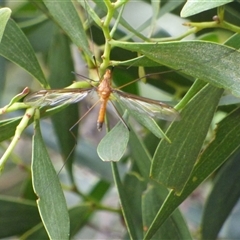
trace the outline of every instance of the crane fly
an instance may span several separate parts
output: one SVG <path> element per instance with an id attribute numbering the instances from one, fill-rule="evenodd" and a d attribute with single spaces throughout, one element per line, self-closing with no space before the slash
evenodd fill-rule
<path id="1" fill-rule="evenodd" d="M 54 106 L 66 104 L 70 104 L 75 103 L 80 101 L 84 98 L 90 93 L 94 91 L 98 92 L 99 99 L 93 106 L 93 107 L 99 103 L 101 103 L 97 122 L 97 129 L 101 132 L 104 120 L 108 101 L 113 102 L 111 101 L 115 99 L 121 103 L 129 112 L 134 111 L 140 114 L 143 114 L 153 118 L 161 119 L 171 121 L 179 120 L 180 116 L 178 112 L 174 108 L 170 106 L 165 103 L 159 101 L 146 98 L 123 92 L 116 88 L 112 88 L 112 77 L 111 70 L 107 69 L 98 87 L 85 88 L 83 89 L 73 88 L 45 90 L 41 90 L 37 92 L 31 94 L 27 96 L 24 100 L 25 103 L 31 106 L 35 107 Z M 119 116 L 121 120 L 123 119 Z"/>

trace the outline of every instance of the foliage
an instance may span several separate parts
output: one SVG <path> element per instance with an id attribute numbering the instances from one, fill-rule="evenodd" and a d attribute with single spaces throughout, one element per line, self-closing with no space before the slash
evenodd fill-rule
<path id="1" fill-rule="evenodd" d="M 239 3 L 228 3 L 232 1 L 213 1 L 209 2 L 189 1 L 184 5 L 183 1 L 140 1 L 136 2 L 124 1 L 53 1 L 44 0 L 36 2 L 22 2 L 0 9 L 0 32 L 1 100 L 6 106 L 1 108 L 0 135 L 2 154 L 0 162 L 1 182 L 5 185 L 8 180 L 16 177 L 12 174 L 17 166 L 21 166 L 21 171 L 26 173 L 18 188 L 2 192 L 0 196 L 0 238 L 17 235 L 24 239 L 57 239 L 84 238 L 84 232 L 91 224 L 91 219 L 101 210 L 124 218 L 125 239 L 192 239 L 194 235 L 202 239 L 216 239 L 225 221 L 239 198 L 238 184 L 239 174 L 238 151 L 240 144 L 239 108 L 240 86 L 240 54 L 238 50 L 240 46 Z M 178 104 L 174 107 L 180 112 L 181 120 L 170 123 L 163 121 L 156 122 L 153 118 L 135 111 L 126 112 L 123 116 L 128 128 L 121 121 L 111 128 L 112 117 L 106 118 L 106 134 L 97 146 L 93 143 L 101 134 L 95 132 L 91 140 L 89 136 L 92 126 L 89 116 L 82 115 L 84 119 L 78 123 L 80 110 L 76 104 L 72 105 L 67 104 L 49 108 L 30 105 L 21 100 L 30 92 L 28 86 L 20 93 L 19 89 L 27 85 L 36 89 L 36 82 L 46 89 L 55 88 L 94 88 L 105 72 L 110 66 L 114 66 L 113 79 L 114 85 L 119 87 L 124 86 L 121 90 L 138 95 L 142 92 L 151 99 L 155 88 L 157 98 L 170 99 Z M 178 207 L 207 179 L 213 186 L 208 198 L 205 202 L 202 220 L 197 233 L 191 231 Z M 77 173 L 75 164 L 80 164 L 83 169 L 89 168 L 96 181 L 86 190 L 85 183 L 79 183 L 78 179 L 83 172 Z M 67 171 L 56 172 L 51 160 L 56 158 L 53 151 L 61 153 Z M 180 28 L 180 16 L 188 18 L 184 32 L 171 36 L 170 29 L 173 19 L 177 16 L 174 28 Z M 116 187 L 121 206 L 108 204 L 103 198 Z M 86 81 L 76 81 L 73 69 L 77 72 L 80 54 L 82 67 L 86 63 L 89 76 L 79 75 Z M 29 135 L 33 135 L 31 169 L 26 159 L 30 158 Z M 51 116 L 54 133 L 50 130 L 49 122 L 42 119 Z M 118 112 L 123 113 L 120 99 L 114 99 L 120 101 L 117 105 Z M 74 195 L 75 205 L 71 205 L 69 195 Z M 12 62 L 26 71 L 29 75 L 22 73 Z M 141 9 L 144 13 L 136 20 L 135 16 Z M 169 20 L 162 20 L 165 14 L 169 14 Z M 164 21 L 168 21 L 166 28 L 162 28 Z M 33 123 L 34 133 L 31 128 L 26 128 Z M 144 87 L 140 80 L 148 82 Z M 128 86 L 132 79 L 138 79 Z M 112 223 L 108 229 L 115 228 Z M 135 120 L 141 123 L 144 127 L 137 124 Z M 100 229 L 100 221 L 96 226 Z"/>

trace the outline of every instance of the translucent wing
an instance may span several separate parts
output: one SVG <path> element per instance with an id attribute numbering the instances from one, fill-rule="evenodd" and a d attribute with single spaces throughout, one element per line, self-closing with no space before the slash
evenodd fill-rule
<path id="1" fill-rule="evenodd" d="M 164 103 L 159 101 L 141 97 L 136 96 L 136 95 L 125 93 L 121 91 L 117 90 L 114 90 L 113 93 L 114 97 L 128 109 L 128 110 L 135 112 L 142 114 L 147 115 L 153 118 L 161 119 L 169 121 L 173 121 L 180 120 L 180 114 L 172 107 Z"/>
<path id="2" fill-rule="evenodd" d="M 34 107 L 53 106 L 61 105 L 66 104 L 70 104 L 75 103 L 80 101 L 90 93 L 94 88 L 91 88 L 87 89 L 68 89 L 48 90 L 43 90 L 30 94 L 26 97 L 25 96 L 24 102 L 29 105 Z"/>

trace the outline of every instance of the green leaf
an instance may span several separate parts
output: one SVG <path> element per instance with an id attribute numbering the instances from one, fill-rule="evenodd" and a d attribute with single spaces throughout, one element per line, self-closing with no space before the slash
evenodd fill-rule
<path id="1" fill-rule="evenodd" d="M 202 219 L 202 224 L 201 231 L 202 239 L 217 239 L 218 234 L 223 224 L 231 212 L 233 208 L 238 201 L 240 196 L 240 190 L 239 186 L 240 176 L 239 171 L 240 167 L 239 156 L 239 152 L 233 159 L 225 164 L 218 173 L 218 174 L 214 182 L 213 188 L 206 202 Z"/>
<path id="2" fill-rule="evenodd" d="M 97 150 L 99 157 L 104 161 L 112 161 L 116 162 L 120 160 L 125 152 L 126 150 L 129 139 L 129 131 L 127 127 L 120 121 L 111 131 L 106 134 L 99 144 Z"/>
<path id="3" fill-rule="evenodd" d="M 144 143 L 138 135 L 138 134 L 133 131 L 135 130 L 131 128 L 130 135 L 130 139 L 129 143 L 130 147 L 129 148 L 130 156 L 132 157 L 136 164 L 139 170 L 139 171 L 144 178 L 148 179 L 150 170 L 151 159 L 152 160 L 147 148 L 146 147 Z"/>
<path id="4" fill-rule="evenodd" d="M 15 63 L 21 67 L 28 72 L 40 82 L 43 87 L 48 88 L 49 88 L 49 86 L 44 76 L 40 66 L 38 62 L 32 47 L 29 42 L 28 40 L 22 31 L 15 22 L 11 19 L 9 19 L 2 40 L 0 44 L 0 55 Z"/>
<path id="5" fill-rule="evenodd" d="M 89 49 L 87 38 L 84 29 L 77 12 L 73 4 L 70 0 L 63 1 L 59 1 L 43 0 L 44 3 L 54 18 L 61 27 L 67 34 L 73 42 L 87 54 L 90 59 L 92 59 L 92 54 L 90 50 Z"/>
<path id="6" fill-rule="evenodd" d="M 142 198 L 143 225 L 143 229 L 146 231 L 148 227 L 154 220 L 154 218 L 158 210 L 161 206 L 167 196 L 168 192 L 166 188 L 155 184 L 150 184 L 144 194 Z M 180 239 L 178 240 L 186 239 L 190 240 L 192 238 L 187 226 L 179 210 L 175 210 L 174 212 L 164 223 L 157 231 L 152 239 Z"/>
<path id="7" fill-rule="evenodd" d="M 181 121 L 172 123 L 166 133 L 172 141 L 171 145 L 165 141 L 161 141 L 154 155 L 150 174 L 153 179 L 163 184 L 168 188 L 173 189 L 178 194 L 180 194 L 189 178 L 201 149 L 206 136 L 214 114 L 220 98 L 224 90 L 213 87 L 212 85 L 207 85 L 197 94 L 192 99 L 183 110 L 181 113 L 182 119 Z"/>
<path id="8" fill-rule="evenodd" d="M 41 218 L 48 234 L 50 239 L 69 239 L 70 227 L 69 218 L 65 199 L 57 176 L 49 157 L 41 135 L 40 128 L 38 119 L 35 123 L 35 133 L 33 139 L 33 148 L 32 167 L 32 171 L 33 187 L 35 192 L 38 197 L 37 203 Z"/>
<path id="9" fill-rule="evenodd" d="M 70 225 L 70 236 L 71 238 L 82 228 L 86 225 L 94 211 L 93 203 L 91 202 L 89 203 L 81 203 L 69 209 Z M 100 180 L 92 189 L 89 195 L 89 197 L 95 199 L 93 200 L 99 201 L 103 198 L 110 187 L 110 183 L 108 183 L 102 180 Z M 44 239 L 48 239 L 47 233 L 46 232 L 42 224 L 38 224 L 27 232 L 22 236 L 20 236 L 24 239 L 37 239 L 41 240 Z"/>
<path id="10" fill-rule="evenodd" d="M 228 90 L 233 94 L 240 97 L 240 52 L 235 49 L 219 44 L 201 41 L 189 41 L 147 44 L 143 43 L 128 43 L 115 41 L 111 41 L 112 45 L 133 51 L 140 52 L 151 60 L 167 66 L 171 68 L 181 70 L 180 71 L 196 78 L 202 79 L 218 87 Z"/>
<path id="11" fill-rule="evenodd" d="M 85 10 L 89 16 L 88 15 L 88 20 L 90 19 L 89 17 L 91 17 L 94 22 L 99 26 L 101 26 L 102 23 L 100 18 L 97 14 L 96 12 L 96 8 L 95 7 L 95 11 L 92 9 L 87 1 L 80 1 L 82 0 L 78 1 L 78 3 L 82 5 L 82 6 Z M 100 5 L 101 6 L 100 8 L 104 7 L 105 10 L 106 8 L 106 6 L 104 2 L 99 2 L 99 0 L 96 4 Z M 91 22 L 88 22 L 89 26 L 91 25 Z M 99 11 L 99 8 L 98 9 Z"/>
<path id="12" fill-rule="evenodd" d="M 130 173 L 126 174 L 125 178 L 124 179 L 123 188 L 124 188 L 128 204 L 130 208 L 130 214 L 132 219 L 135 226 L 136 233 L 138 236 L 137 240 L 138 239 L 143 239 L 143 234 L 142 209 L 142 194 L 145 190 L 147 186 L 147 181 L 146 181 L 139 176 L 137 172 L 133 172 L 135 171 L 133 169 Z"/>
<path id="13" fill-rule="evenodd" d="M 188 0 L 185 4 L 181 11 L 180 16 L 184 18 L 191 16 L 204 11 L 221 6 L 231 2 L 233 2 L 233 0 L 222 0 L 220 1 L 218 0 L 204 1 L 204 4 L 202 0 L 193 0 L 195 1 Z"/>
<path id="14" fill-rule="evenodd" d="M 19 235 L 30 229 L 41 221 L 39 214 L 37 210 L 36 203 L 33 201 L 25 200 L 17 198 L 2 196 L 0 196 L 0 236 L 2 238 L 10 237 L 15 235 Z"/>
<path id="15" fill-rule="evenodd" d="M 122 183 L 120 177 L 118 170 L 117 163 L 113 162 L 111 163 L 114 179 L 115 183 L 117 187 L 119 196 L 121 203 L 122 211 L 128 233 L 130 237 L 130 239 L 138 239 L 137 236 L 137 234 L 133 220 L 133 216 L 131 214 L 131 207 L 127 197 L 126 192 Z"/>
<path id="16" fill-rule="evenodd" d="M 22 106 L 20 107 L 21 104 L 20 103 L 18 104 L 19 101 L 26 96 L 29 92 L 30 91 L 28 87 L 27 87 L 25 88 L 24 88 L 22 92 L 14 96 L 7 105 L 0 109 L 1 114 L 3 114 L 9 111 L 10 112 L 16 110 L 18 110 L 22 108 L 26 108 L 26 106 Z"/>
<path id="17" fill-rule="evenodd" d="M 1 8 L 0 11 L 0 42 L 1 42 L 3 34 L 4 34 L 4 31 L 7 23 L 10 17 L 12 11 L 10 10 L 12 9 L 6 8 Z"/>
<path id="18" fill-rule="evenodd" d="M 0 133 L 1 131 L 0 138 L 0 142 L 4 141 L 12 137 L 13 136 L 14 136 L 16 128 L 21 121 L 22 117 L 16 117 L 18 118 L 14 118 L 0 121 Z"/>
<path id="19" fill-rule="evenodd" d="M 175 108 L 177 109 L 181 109 L 185 107 L 190 100 L 200 91 L 201 91 L 202 88 L 208 84 L 206 82 L 197 80 L 198 81 L 195 81 L 191 88 L 189 90 L 185 95 L 183 99 L 181 99 L 181 101 L 177 104 Z"/>
<path id="20" fill-rule="evenodd" d="M 240 112 L 240 108 L 238 108 L 221 121 L 218 125 L 215 138 L 209 145 L 201 155 L 187 183 L 180 196 L 177 196 L 174 191 L 170 192 L 164 203 L 157 213 L 156 220 L 149 228 L 146 234 L 145 238 L 147 239 L 152 237 L 160 226 L 187 197 L 207 178 L 229 158 L 234 152 L 240 148 L 240 123 L 239 118 Z"/>

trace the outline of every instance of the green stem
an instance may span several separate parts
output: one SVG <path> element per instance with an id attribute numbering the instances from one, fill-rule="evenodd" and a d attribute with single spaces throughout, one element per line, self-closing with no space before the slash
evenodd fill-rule
<path id="1" fill-rule="evenodd" d="M 224 20 L 224 16 L 225 10 L 224 6 L 221 6 L 217 8 L 217 15 L 219 19 L 220 23 L 221 22 Z"/>
<path id="2" fill-rule="evenodd" d="M 20 123 L 19 124 L 16 129 L 15 134 L 9 146 L 2 157 L 1 156 L 0 163 L 0 172 L 2 171 L 7 160 L 13 150 L 20 138 L 23 131 L 27 126 L 30 118 L 34 115 L 35 109 L 36 108 L 28 108 Z"/>
<path id="3" fill-rule="evenodd" d="M 17 102 L 15 103 L 14 103 L 10 106 L 8 105 L 2 108 L 0 108 L 0 115 L 14 111 L 21 109 L 24 109 L 30 107 L 24 103 L 21 103 Z"/>
<path id="4" fill-rule="evenodd" d="M 103 75 L 106 69 L 110 64 L 110 59 L 111 45 L 109 42 L 111 41 L 113 32 L 114 32 L 114 27 L 112 32 L 110 32 L 110 23 L 113 17 L 114 13 L 115 10 L 127 2 L 129 0 L 122 1 L 124 0 L 119 0 L 114 3 L 108 0 L 104 0 L 105 4 L 107 8 L 107 14 L 105 19 L 102 25 L 102 29 L 105 39 L 105 45 L 104 52 L 102 56 L 103 61 L 101 65 L 99 70 L 100 72 L 100 76 L 104 76 Z"/>
<path id="5" fill-rule="evenodd" d="M 107 14 L 105 20 L 102 25 L 102 29 L 105 39 L 105 45 L 104 52 L 102 56 L 103 61 L 101 65 L 99 70 L 100 72 L 100 76 L 104 76 L 103 75 L 107 67 L 109 66 L 110 58 L 111 44 L 110 46 L 109 42 L 111 39 L 111 35 L 109 29 L 110 22 L 113 16 L 114 12 L 114 7 L 112 3 L 108 0 L 103 1 L 105 2 L 108 12 L 107 10 Z"/>
<path id="6" fill-rule="evenodd" d="M 232 24 L 225 21 L 224 21 L 219 25 L 223 28 L 237 33 L 240 33 L 240 27 L 237 26 Z"/>
<path id="7" fill-rule="evenodd" d="M 21 169 L 23 169 L 27 171 L 29 174 L 31 171 L 31 170 L 28 164 L 25 163 L 18 155 L 13 153 L 12 151 L 10 157 L 13 163 L 21 167 Z M 5 151 L 6 151 L 9 145 L 5 146 L 6 144 L 1 143 L 0 147 Z"/>
<path id="8" fill-rule="evenodd" d="M 238 33 L 240 33 L 240 27 L 237 26 L 230 23 L 226 21 L 222 21 L 220 20 L 222 19 L 218 18 L 219 21 L 203 22 L 191 22 L 183 24 L 186 26 L 189 26 L 194 28 L 194 33 L 195 33 L 201 30 L 208 28 L 221 28 L 225 29 Z"/>
<path id="9" fill-rule="evenodd" d="M 220 26 L 220 23 L 217 21 L 213 21 L 209 22 L 189 22 L 182 24 L 185 26 L 193 27 L 197 28 L 195 29 L 195 33 L 201 30 L 208 28 L 215 28 Z"/>
<path id="10" fill-rule="evenodd" d="M 119 15 L 118 13 L 118 18 L 117 18 L 115 23 L 110 33 L 110 35 L 112 38 L 114 34 L 121 19 L 124 8 L 124 4 L 120 10 Z"/>
<path id="11" fill-rule="evenodd" d="M 121 6 L 126 4 L 129 0 L 118 0 L 113 4 L 115 9 L 119 8 Z"/>
<path id="12" fill-rule="evenodd" d="M 117 209 L 109 207 L 99 204 L 98 207 L 99 210 L 103 210 L 115 213 L 121 214 L 121 212 L 122 214 L 121 209 Z"/>
<path id="13" fill-rule="evenodd" d="M 0 115 L 5 113 L 8 112 L 17 110 L 23 108 L 27 108 L 27 106 L 25 104 L 21 104 L 17 102 L 22 99 L 24 97 L 29 93 L 29 89 L 27 86 L 23 91 L 12 98 L 9 104 L 2 108 L 0 108 Z M 14 107 L 11 106 L 14 105 Z"/>
<path id="14" fill-rule="evenodd" d="M 103 210 L 116 213 L 120 214 L 121 212 L 121 210 L 119 209 L 110 207 L 103 205 L 99 202 L 94 199 L 90 196 L 83 193 L 75 186 L 72 187 L 74 188 L 70 188 L 68 189 L 73 191 L 83 198 L 85 202 L 87 202 L 95 207 L 95 209 L 102 210 Z"/>
<path id="15" fill-rule="evenodd" d="M 181 35 L 176 37 L 159 38 L 151 39 L 149 40 L 152 42 L 164 42 L 177 41 L 181 40 L 186 37 L 197 32 L 198 32 L 198 28 L 196 27 L 192 27 L 194 28 L 191 28 L 187 31 Z"/>

